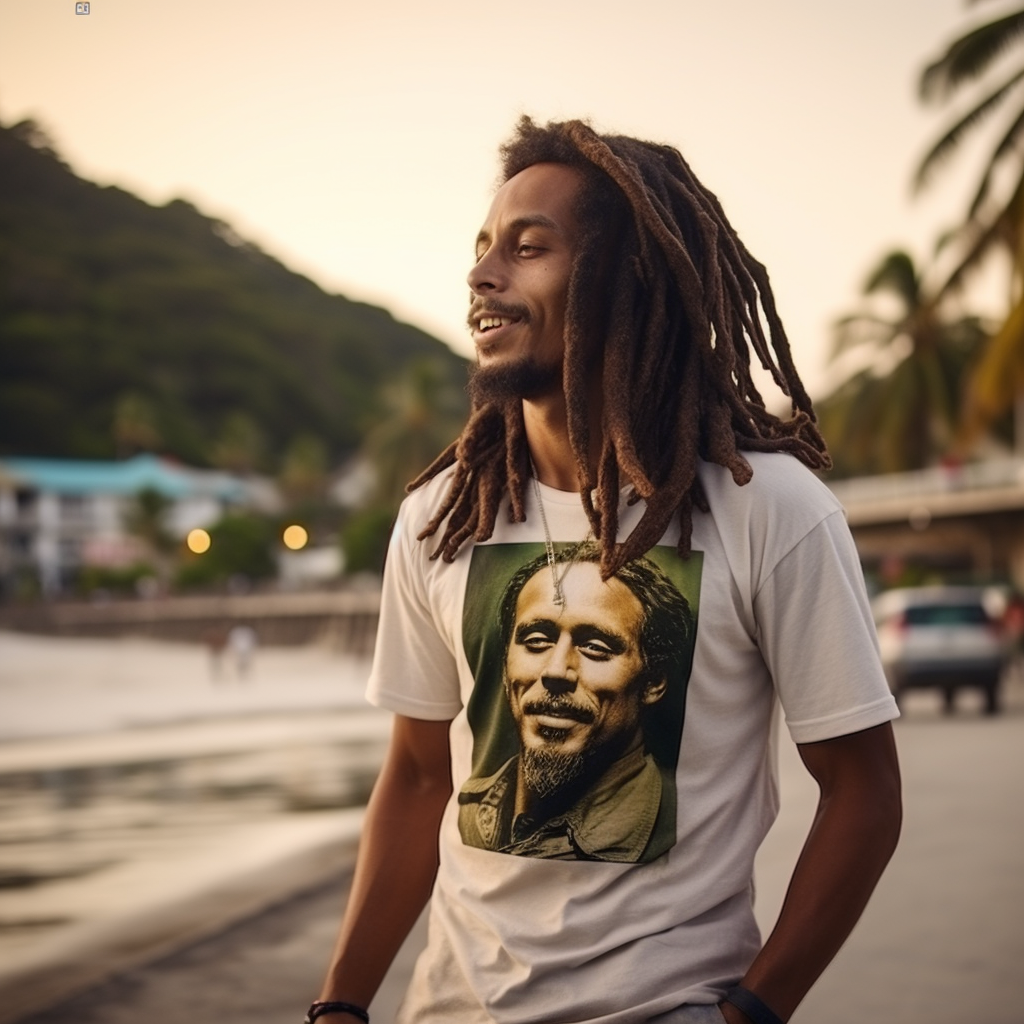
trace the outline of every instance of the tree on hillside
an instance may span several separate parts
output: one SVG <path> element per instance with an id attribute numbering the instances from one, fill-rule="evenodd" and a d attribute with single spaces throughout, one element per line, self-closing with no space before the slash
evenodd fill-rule
<path id="1" fill-rule="evenodd" d="M 125 514 L 125 526 L 130 534 L 138 538 L 146 552 L 148 561 L 156 571 L 157 577 L 162 584 L 169 582 L 174 556 L 179 543 L 168 528 L 167 520 L 172 504 L 172 500 L 154 488 L 146 487 L 139 491 Z"/>
<path id="2" fill-rule="evenodd" d="M 955 263 L 940 295 L 960 285 L 966 275 L 998 250 L 1007 253 L 1011 262 L 1010 313 L 985 346 L 968 388 L 964 426 L 968 435 L 975 435 L 1018 401 L 1018 417 L 1024 416 L 1019 397 L 1024 396 L 1024 7 L 1019 7 L 972 29 L 951 43 L 944 53 L 924 69 L 919 83 L 923 101 L 945 104 L 980 82 L 980 96 L 950 125 L 925 156 L 916 173 L 915 186 L 921 188 L 959 147 L 963 140 L 1000 111 L 1008 111 L 983 168 L 963 222 L 947 237 L 956 249 Z M 1003 58 L 1011 53 L 1016 59 L 1007 72 Z"/>
<path id="3" fill-rule="evenodd" d="M 129 391 L 122 394 L 115 404 L 112 427 L 117 457 L 123 459 L 141 452 L 154 452 L 159 450 L 162 440 L 157 413 L 152 401 L 145 396 L 136 392 Z"/>
<path id="4" fill-rule="evenodd" d="M 348 519 L 342 531 L 342 545 L 348 572 L 381 571 L 389 534 L 406 486 L 444 450 L 459 433 L 469 412 L 464 373 L 451 365 L 428 357 L 414 360 L 390 383 L 383 388 L 381 396 L 381 421 L 367 432 L 360 454 L 373 468 L 376 485 L 367 505 Z"/>
<path id="5" fill-rule="evenodd" d="M 296 507 L 305 504 L 314 504 L 322 500 L 327 484 L 329 469 L 329 452 L 327 446 L 321 438 L 308 434 L 301 434 L 292 439 L 285 453 L 279 476 L 279 483 L 290 505 Z"/>
<path id="6" fill-rule="evenodd" d="M 257 471 L 262 465 L 265 459 L 266 445 L 264 434 L 252 416 L 245 412 L 237 409 L 228 413 L 222 424 L 221 431 L 212 449 L 210 460 L 214 466 L 236 473 L 249 474 Z"/>
<path id="7" fill-rule="evenodd" d="M 888 253 L 870 274 L 862 291 L 868 301 L 863 309 L 839 320 L 834 329 L 833 358 L 858 350 L 871 356 L 869 364 L 816 406 L 821 426 L 840 475 L 879 473 L 915 469 L 934 464 L 952 451 L 959 416 L 961 379 L 985 336 L 985 327 L 978 317 L 949 314 L 946 304 L 928 293 L 912 258 L 903 250 Z"/>
<path id="8" fill-rule="evenodd" d="M 467 414 L 467 399 L 462 381 L 456 382 L 449 366 L 430 358 L 421 358 L 411 362 L 402 374 L 382 390 L 380 422 L 366 434 L 362 451 L 373 466 L 377 476 L 377 503 L 396 509 L 404 496 L 407 483 L 415 477 L 458 436 Z"/>

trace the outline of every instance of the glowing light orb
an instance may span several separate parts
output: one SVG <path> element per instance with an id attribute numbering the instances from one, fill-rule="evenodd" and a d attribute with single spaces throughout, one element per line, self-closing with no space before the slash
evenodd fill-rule
<path id="1" fill-rule="evenodd" d="M 202 554 L 209 550 L 211 543 L 211 539 L 209 534 L 205 529 L 197 528 L 190 531 L 186 538 L 186 544 L 189 550 L 196 554 Z"/>
<path id="2" fill-rule="evenodd" d="M 308 531 L 303 527 L 293 523 L 284 529 L 282 537 L 284 545 L 289 549 L 295 551 L 299 550 L 305 547 L 308 541 Z"/>

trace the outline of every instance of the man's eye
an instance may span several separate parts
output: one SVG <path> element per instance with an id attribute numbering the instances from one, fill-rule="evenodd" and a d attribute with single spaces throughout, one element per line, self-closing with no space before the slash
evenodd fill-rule
<path id="1" fill-rule="evenodd" d="M 541 633 L 533 633 L 525 636 L 519 641 L 529 652 L 537 653 L 548 649 L 553 645 L 554 641 L 549 637 Z"/>
<path id="2" fill-rule="evenodd" d="M 518 246 L 517 253 L 521 255 L 531 256 L 543 251 L 541 247 L 525 243 Z"/>
<path id="3" fill-rule="evenodd" d="M 607 645 L 599 641 L 591 640 L 579 644 L 578 648 L 583 655 L 591 660 L 608 660 L 615 652 Z"/>

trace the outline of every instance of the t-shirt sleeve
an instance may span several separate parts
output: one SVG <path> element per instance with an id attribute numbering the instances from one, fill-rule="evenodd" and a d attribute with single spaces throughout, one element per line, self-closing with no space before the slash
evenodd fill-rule
<path id="1" fill-rule="evenodd" d="M 772 676 L 792 739 L 798 743 L 814 742 L 861 731 L 898 717 L 899 711 L 886 683 L 858 556 L 841 510 L 836 510 L 812 529 L 780 560 L 756 594 L 754 603 L 759 647 Z"/>
<path id="2" fill-rule="evenodd" d="M 427 576 L 429 563 L 425 544 L 416 540 L 407 502 L 400 513 L 392 534 L 384 572 L 380 616 L 372 668 L 367 687 L 367 698 L 372 704 L 409 717 L 428 720 L 450 720 L 461 710 L 458 670 L 451 644 L 428 599 Z"/>

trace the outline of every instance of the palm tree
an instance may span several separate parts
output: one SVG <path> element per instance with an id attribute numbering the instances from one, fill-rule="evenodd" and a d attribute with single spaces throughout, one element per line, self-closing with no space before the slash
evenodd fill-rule
<path id="1" fill-rule="evenodd" d="M 975 80 L 983 83 L 983 95 L 945 131 L 922 160 L 915 177 L 915 186 L 921 189 L 966 137 L 1002 109 L 1010 111 L 989 155 L 962 224 L 948 238 L 958 249 L 953 268 L 939 295 L 959 286 L 968 272 L 978 267 L 995 251 L 1006 251 L 1011 261 L 1010 311 L 1003 325 L 986 344 L 967 391 L 964 427 L 968 436 L 975 436 L 1018 401 L 1018 432 L 1024 427 L 1024 286 L 1024 59 L 1017 60 L 1012 68 L 996 80 L 1001 57 L 1024 42 L 1024 6 L 967 31 L 921 73 L 920 92 L 924 102 L 946 102 Z"/>
<path id="2" fill-rule="evenodd" d="M 896 250 L 887 254 L 869 276 L 862 292 L 872 302 L 860 311 L 840 319 L 835 326 L 833 358 L 857 349 L 870 355 L 871 362 L 816 406 L 823 432 L 831 448 L 837 472 L 842 475 L 899 471 L 932 466 L 953 451 L 960 406 L 961 379 L 986 331 L 979 317 L 949 315 L 946 304 L 931 296 L 922 285 L 921 275 L 908 253 Z M 878 308 L 887 298 L 893 311 L 889 316 Z"/>
<path id="3" fill-rule="evenodd" d="M 396 508 L 404 495 L 406 484 L 420 473 L 459 433 L 467 415 L 468 407 L 464 386 L 456 382 L 447 365 L 429 358 L 420 358 L 410 363 L 401 375 L 384 388 L 382 396 L 383 415 L 380 421 L 366 436 L 362 453 L 374 467 L 377 477 L 377 501 L 386 506 Z"/>

